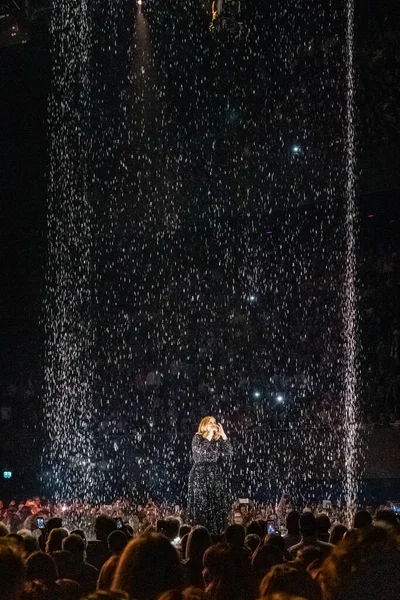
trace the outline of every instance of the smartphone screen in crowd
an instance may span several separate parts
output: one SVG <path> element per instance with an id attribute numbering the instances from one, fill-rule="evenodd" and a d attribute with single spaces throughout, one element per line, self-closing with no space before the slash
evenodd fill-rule
<path id="1" fill-rule="evenodd" d="M 276 528 L 275 521 L 273 520 L 268 520 L 267 523 L 267 534 L 277 533 L 276 532 Z"/>

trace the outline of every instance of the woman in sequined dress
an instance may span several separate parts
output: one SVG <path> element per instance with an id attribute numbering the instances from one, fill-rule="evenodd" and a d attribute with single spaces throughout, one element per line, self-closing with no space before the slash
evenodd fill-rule
<path id="1" fill-rule="evenodd" d="M 227 437 L 221 424 L 216 422 L 215 418 L 210 416 L 202 419 L 197 432 L 194 436 L 192 442 L 192 453 L 194 463 L 189 476 L 188 508 L 192 523 L 205 526 L 210 532 L 217 533 L 224 531 L 228 524 L 230 494 L 227 479 L 227 470 L 224 458 L 232 455 L 232 446 Z"/>

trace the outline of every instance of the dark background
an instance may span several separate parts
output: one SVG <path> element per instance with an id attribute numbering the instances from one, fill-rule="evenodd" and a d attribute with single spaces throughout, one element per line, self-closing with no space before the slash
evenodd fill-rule
<path id="1" fill-rule="evenodd" d="M 47 104 L 52 68 L 48 13 L 44 13 L 25 25 L 31 37 L 28 43 L 0 49 L 0 187 L 1 205 L 0 238 L 2 247 L 0 269 L 1 284 L 0 311 L 0 406 L 11 407 L 11 420 L 2 419 L 2 437 L 7 438 L 0 455 L 0 470 L 19 464 L 19 472 L 29 471 L 33 454 L 39 452 L 31 433 L 40 424 L 43 381 L 43 303 L 46 261 L 46 204 L 48 164 L 47 141 Z M 358 166 L 360 174 L 357 186 L 357 202 L 359 217 L 358 261 L 360 277 L 360 317 L 363 352 L 362 368 L 363 384 L 363 417 L 367 422 L 384 424 L 399 417 L 398 318 L 400 221 L 399 206 L 400 172 L 399 149 L 400 135 L 399 98 L 400 42 L 400 18 L 398 4 L 392 0 L 371 2 L 356 2 L 356 42 L 355 61 L 357 77 L 356 105 Z M 15 446 L 16 436 L 24 442 Z"/>

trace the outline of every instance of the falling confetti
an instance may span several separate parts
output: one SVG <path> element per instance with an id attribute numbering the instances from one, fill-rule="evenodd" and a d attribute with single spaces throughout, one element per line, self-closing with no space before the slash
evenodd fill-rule
<path id="1" fill-rule="evenodd" d="M 354 111 L 355 78 L 353 61 L 354 51 L 354 0 L 347 0 L 347 23 L 346 36 L 347 92 L 346 115 L 347 131 L 346 140 L 347 162 L 346 197 L 346 227 L 345 250 L 344 295 L 344 309 L 343 313 L 344 327 L 345 380 L 344 395 L 344 428 L 346 444 L 345 451 L 345 496 L 347 508 L 347 524 L 351 526 L 357 505 L 360 470 L 359 463 L 361 455 L 360 436 L 360 418 L 358 401 L 359 385 L 359 380 L 357 343 L 359 339 L 357 328 L 357 296 L 356 283 L 357 279 L 356 260 L 356 226 L 355 179 L 356 167 Z"/>
<path id="2" fill-rule="evenodd" d="M 49 114 L 51 163 L 48 214 L 49 250 L 46 305 L 46 419 L 49 447 L 43 467 L 47 488 L 58 498 L 81 497 L 103 501 L 121 495 L 185 501 L 191 437 L 201 417 L 211 413 L 223 422 L 234 443 L 233 480 L 237 495 L 273 499 L 284 490 L 299 499 L 345 495 L 353 504 L 357 493 L 358 464 L 355 225 L 355 162 L 353 100 L 353 4 L 311 0 L 259 2 L 247 7 L 233 0 L 213 6 L 194 0 L 179 4 L 167 0 L 139 3 L 133 12 L 129 2 L 71 0 L 54 6 L 52 21 L 54 68 Z"/>

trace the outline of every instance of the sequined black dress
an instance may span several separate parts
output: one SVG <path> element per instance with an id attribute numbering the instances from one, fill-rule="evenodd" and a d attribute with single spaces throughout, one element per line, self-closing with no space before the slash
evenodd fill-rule
<path id="1" fill-rule="evenodd" d="M 190 517 L 192 523 L 205 526 L 211 532 L 222 532 L 228 524 L 229 501 L 230 497 L 227 476 L 229 469 L 226 458 L 232 455 L 232 446 L 228 440 L 208 440 L 199 434 L 195 434 L 192 441 L 192 451 L 194 464 L 189 475 L 188 505 Z"/>

